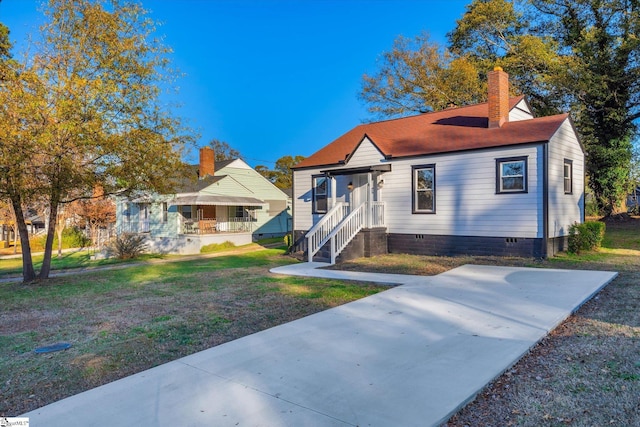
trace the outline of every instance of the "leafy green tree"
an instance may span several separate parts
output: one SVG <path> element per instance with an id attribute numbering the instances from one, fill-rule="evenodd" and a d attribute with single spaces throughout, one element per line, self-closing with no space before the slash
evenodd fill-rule
<path id="1" fill-rule="evenodd" d="M 412 39 L 399 36 L 395 41 L 392 49 L 382 54 L 379 70 L 373 75 L 364 75 L 360 97 L 368 106 L 369 111 L 379 118 L 395 117 L 442 109 L 455 105 L 462 105 L 477 102 L 486 98 L 485 84 L 478 79 L 478 71 L 473 63 L 463 56 L 455 57 L 436 43 L 430 41 L 428 35 L 424 33 Z"/>
<path id="2" fill-rule="evenodd" d="M 216 139 L 212 139 L 209 143 L 210 147 L 214 150 L 215 161 L 221 161 L 242 158 L 241 153 L 237 150 L 231 147 L 227 142 Z"/>
<path id="3" fill-rule="evenodd" d="M 39 134 L 28 131 L 34 127 L 38 119 L 37 82 L 36 76 L 19 65 L 10 55 L 11 45 L 8 28 L 0 23 L 0 199 L 7 201 L 11 208 L 16 228 L 22 244 L 23 273 L 26 281 L 33 280 L 35 275 L 29 243 L 29 235 L 25 220 L 24 206 L 33 200 L 37 194 L 37 188 L 34 163 L 39 155 L 35 141 Z"/>
<path id="4" fill-rule="evenodd" d="M 22 152 L 23 165 L 13 160 L 0 177 L 8 186 L 7 195 L 15 209 L 18 223 L 24 225 L 24 216 L 16 208 L 35 195 L 45 200 L 50 214 L 43 262 L 39 278 L 47 278 L 49 274 L 56 216 L 60 205 L 80 198 L 91 197 L 92 188 L 100 186 L 106 194 L 150 190 L 165 193 L 171 191 L 172 180 L 182 168 L 181 150 L 192 138 L 171 113 L 160 106 L 159 95 L 171 75 L 168 58 L 169 50 L 153 37 L 154 25 L 144 9 L 137 4 L 118 0 L 50 0 L 45 11 L 47 21 L 41 29 L 42 39 L 29 59 L 15 75 L 15 83 L 4 85 L 1 91 L 5 107 L 1 112 L 0 122 L 9 121 L 9 125 L 1 125 L 0 132 L 4 160 Z M 35 280 L 33 266 L 25 262 L 23 266 L 24 281 Z M 29 252 L 28 239 L 23 238 L 23 261 Z"/>
<path id="5" fill-rule="evenodd" d="M 498 65 L 510 73 L 511 90 L 514 94 L 525 93 L 532 107 L 538 115 L 554 114 L 567 107 L 567 99 L 557 88 L 556 79 L 565 67 L 563 57 L 558 54 L 558 46 L 551 36 L 532 32 L 529 18 L 525 12 L 516 10 L 513 2 L 506 0 L 476 0 L 467 6 L 465 14 L 457 21 L 456 28 L 448 34 L 451 51 L 458 55 L 464 55 L 472 61 L 480 72 L 480 78 L 486 82 L 486 73 Z"/>
<path id="6" fill-rule="evenodd" d="M 587 153 L 587 172 L 590 177 L 589 182 L 601 210 L 606 215 L 618 213 L 626 210 L 624 203 L 629 186 L 629 179 L 633 146 L 632 142 L 637 135 L 637 121 L 640 117 L 640 40 L 640 6 L 637 1 L 619 0 L 543 0 L 531 3 L 542 18 L 542 28 L 548 29 L 560 45 L 561 52 L 570 57 L 562 83 L 566 91 L 571 94 L 578 124 Z"/>
<path id="7" fill-rule="evenodd" d="M 260 174 L 268 180 L 273 183 L 275 182 L 276 176 L 275 172 L 271 170 L 267 167 L 263 165 L 256 165 L 254 169 Z"/>
<path id="8" fill-rule="evenodd" d="M 291 168 L 304 159 L 304 156 L 298 155 L 294 157 L 289 155 L 287 155 L 278 159 L 273 170 L 268 169 L 266 166 L 260 165 L 256 166 L 255 169 L 257 171 L 271 182 L 277 187 L 281 189 L 288 189 L 292 188 L 292 172 Z"/>

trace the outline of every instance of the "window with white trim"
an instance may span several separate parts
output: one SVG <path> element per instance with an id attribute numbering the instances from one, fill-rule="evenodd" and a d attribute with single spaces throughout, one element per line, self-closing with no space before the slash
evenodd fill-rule
<path id="1" fill-rule="evenodd" d="M 412 198 L 412 213 L 435 213 L 435 167 L 434 163 L 429 165 L 412 166 L 412 187 L 413 191 Z"/>
<path id="2" fill-rule="evenodd" d="M 162 222 L 166 223 L 168 220 L 168 203 L 166 202 L 162 202 Z"/>
<path id="3" fill-rule="evenodd" d="M 572 188 L 573 178 L 573 164 L 572 160 L 565 159 L 563 168 L 564 184 L 564 194 L 572 194 L 573 190 Z"/>
<path id="4" fill-rule="evenodd" d="M 496 159 L 496 193 L 527 193 L 527 157 L 514 157 L 512 158 L 506 158 Z"/>
<path id="5" fill-rule="evenodd" d="M 324 175 L 312 176 L 312 191 L 313 213 L 326 213 L 328 204 L 328 178 Z"/>

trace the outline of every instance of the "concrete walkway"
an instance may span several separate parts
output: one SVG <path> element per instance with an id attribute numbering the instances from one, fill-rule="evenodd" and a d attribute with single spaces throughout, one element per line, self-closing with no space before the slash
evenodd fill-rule
<path id="1" fill-rule="evenodd" d="M 554 270 L 466 265 L 433 277 L 362 273 L 315 269 L 319 264 L 306 263 L 272 269 L 274 273 L 403 284 L 375 295 L 218 346 L 60 401 L 23 415 L 30 418 L 30 426 L 131 426 L 436 426 L 445 421 L 493 379 L 507 369 L 551 330 L 616 276 L 614 272 Z"/>

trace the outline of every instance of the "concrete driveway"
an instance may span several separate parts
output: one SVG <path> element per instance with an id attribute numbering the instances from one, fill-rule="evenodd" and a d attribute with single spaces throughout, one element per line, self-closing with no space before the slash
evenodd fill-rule
<path id="1" fill-rule="evenodd" d="M 613 279 L 616 272 L 576 271 L 467 265 L 433 277 L 316 270 L 317 262 L 274 268 L 273 273 L 304 275 L 392 283 L 401 285 L 372 296 L 212 348 L 63 400 L 23 415 L 30 418 L 30 427 L 83 426 L 434 426 L 441 424 L 478 393 L 486 384 L 506 370 L 551 330 Z"/>

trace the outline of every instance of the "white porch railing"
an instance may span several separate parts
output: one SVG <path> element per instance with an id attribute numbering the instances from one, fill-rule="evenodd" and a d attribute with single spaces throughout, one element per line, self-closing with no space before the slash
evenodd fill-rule
<path id="1" fill-rule="evenodd" d="M 308 255 L 308 261 L 312 262 L 314 256 L 326 243 L 330 241 L 330 260 L 331 264 L 335 264 L 335 259 L 355 236 L 358 232 L 364 228 L 382 227 L 385 223 L 384 216 L 384 202 L 365 202 L 349 212 L 347 203 L 339 203 L 332 209 L 306 234 Z"/>
<path id="2" fill-rule="evenodd" d="M 339 202 L 324 215 L 317 224 L 310 229 L 305 236 L 307 240 L 308 261 L 312 262 L 314 256 L 327 241 L 327 237 L 336 226 L 341 222 L 348 212 L 348 204 Z"/>
<path id="3" fill-rule="evenodd" d="M 237 217 L 233 218 L 227 218 L 222 220 L 215 218 L 204 218 L 199 220 L 183 219 L 180 228 L 180 234 L 200 234 L 237 233 L 252 232 L 254 219 L 249 217 Z"/>
<path id="4" fill-rule="evenodd" d="M 360 231 L 364 227 L 366 214 L 367 214 L 366 203 L 363 203 L 353 210 L 351 212 L 327 237 L 330 242 L 330 263 L 334 265 L 337 256 Z"/>
<path id="5" fill-rule="evenodd" d="M 149 220 L 142 220 L 138 221 L 123 221 L 118 227 L 117 232 L 118 234 L 127 233 L 145 233 L 150 231 L 150 224 Z"/>
<path id="6" fill-rule="evenodd" d="M 369 216 L 368 217 L 368 221 L 367 228 L 379 227 L 383 227 L 385 224 L 385 206 L 384 202 L 369 202 L 370 205 L 370 209 L 368 209 Z"/>

